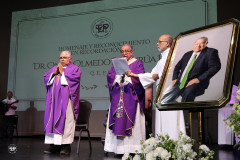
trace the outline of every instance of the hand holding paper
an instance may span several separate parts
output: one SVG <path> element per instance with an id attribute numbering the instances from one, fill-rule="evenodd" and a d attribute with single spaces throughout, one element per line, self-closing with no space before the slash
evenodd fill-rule
<path id="1" fill-rule="evenodd" d="M 128 70 L 128 71 L 124 73 L 129 77 L 138 77 L 138 74 L 135 74 L 130 71 L 132 70 Z"/>

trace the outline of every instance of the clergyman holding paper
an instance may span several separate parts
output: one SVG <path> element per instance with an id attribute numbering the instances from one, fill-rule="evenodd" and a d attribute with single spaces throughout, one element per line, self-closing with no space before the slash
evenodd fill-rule
<path id="1" fill-rule="evenodd" d="M 130 153 L 135 153 L 135 150 L 141 151 L 141 146 L 140 141 L 145 139 L 145 114 L 144 116 L 145 108 L 145 91 L 143 87 L 138 78 L 133 77 L 129 77 L 124 73 L 130 69 L 134 73 L 138 74 L 140 73 L 144 73 L 145 71 L 142 61 L 138 60 L 132 56 L 133 52 L 132 46 L 129 44 L 124 44 L 121 48 L 121 54 L 122 58 L 113 60 L 113 65 L 110 69 L 107 75 L 107 79 L 108 83 L 110 98 L 110 106 L 107 124 L 106 130 L 106 134 L 104 150 L 107 152 L 113 152 L 116 154 L 123 154 L 127 152 Z M 124 58 L 125 60 L 121 59 Z"/>

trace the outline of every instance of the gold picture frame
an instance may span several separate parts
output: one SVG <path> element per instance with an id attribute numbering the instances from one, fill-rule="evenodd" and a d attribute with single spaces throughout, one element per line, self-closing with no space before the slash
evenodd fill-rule
<path id="1" fill-rule="evenodd" d="M 235 63 L 239 32 L 240 21 L 236 19 L 230 19 L 225 21 L 202 27 L 180 33 L 174 40 L 171 47 L 158 88 L 156 95 L 154 99 L 154 104 L 158 110 L 168 110 L 189 109 L 212 108 L 217 108 L 221 107 L 227 103 L 230 99 L 231 91 L 233 83 L 233 72 L 235 65 Z M 202 37 L 208 37 L 208 42 L 207 47 L 216 49 L 218 51 L 218 55 L 221 62 L 221 69 L 210 79 L 208 87 L 205 89 L 203 94 L 196 97 L 194 101 L 190 102 L 181 102 L 181 95 L 176 100 L 171 102 L 165 101 L 163 99 L 167 92 L 172 86 L 173 72 L 175 67 L 182 58 L 185 53 L 192 50 L 193 46 L 197 39 Z"/>

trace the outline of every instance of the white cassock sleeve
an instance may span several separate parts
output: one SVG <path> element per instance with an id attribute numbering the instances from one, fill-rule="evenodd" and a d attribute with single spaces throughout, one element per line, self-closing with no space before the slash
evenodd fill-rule
<path id="1" fill-rule="evenodd" d="M 151 73 L 144 73 L 142 74 L 138 74 L 139 78 L 139 79 L 141 83 L 144 88 L 145 89 L 149 87 L 149 86 L 155 82 L 155 80 L 153 80 L 152 75 Z"/>
<path id="2" fill-rule="evenodd" d="M 158 69 L 159 63 L 161 61 L 159 61 L 156 66 L 152 69 L 151 73 L 146 73 L 138 74 L 139 78 L 139 79 L 141 83 L 144 88 L 145 89 L 151 86 L 155 81 L 152 77 L 153 74 L 158 74 L 159 78 L 161 78 L 161 72 L 162 72 L 160 68 L 160 74 L 158 73 L 159 69 L 159 67 Z"/>

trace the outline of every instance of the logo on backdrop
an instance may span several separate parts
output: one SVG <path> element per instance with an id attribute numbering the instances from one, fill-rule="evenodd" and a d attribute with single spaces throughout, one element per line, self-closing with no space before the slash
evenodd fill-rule
<path id="1" fill-rule="evenodd" d="M 92 24 L 91 29 L 91 31 L 94 37 L 99 38 L 104 38 L 108 37 L 111 33 L 113 28 L 113 24 L 111 20 L 107 18 L 103 17 L 101 18 L 99 18 L 95 20 Z"/>

